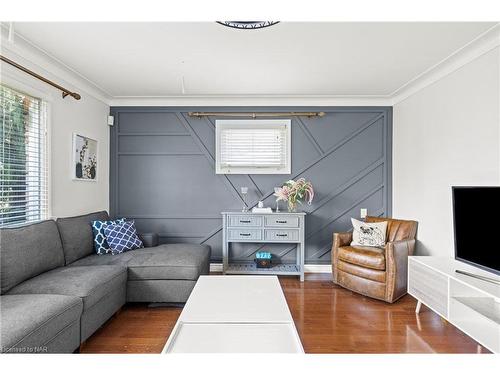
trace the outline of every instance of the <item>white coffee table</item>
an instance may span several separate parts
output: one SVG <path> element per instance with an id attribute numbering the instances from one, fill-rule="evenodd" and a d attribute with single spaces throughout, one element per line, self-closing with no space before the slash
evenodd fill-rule
<path id="1" fill-rule="evenodd" d="M 303 348 L 278 280 L 277 276 L 201 276 L 189 298 L 164 348 L 162 353 L 303 353 Z"/>

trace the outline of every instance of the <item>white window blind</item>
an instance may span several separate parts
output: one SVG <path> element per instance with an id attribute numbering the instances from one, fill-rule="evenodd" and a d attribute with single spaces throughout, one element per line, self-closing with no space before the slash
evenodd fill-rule
<path id="1" fill-rule="evenodd" d="M 286 174 L 291 173 L 290 162 L 290 120 L 217 120 L 216 125 L 216 172 L 228 174 Z"/>
<path id="2" fill-rule="evenodd" d="M 44 219 L 48 217 L 47 164 L 47 156 L 45 112 L 45 105 L 41 100 L 17 91 L 6 86 L 0 84 L 0 105 L 1 109 L 0 122 L 0 227 L 12 226 Z"/>

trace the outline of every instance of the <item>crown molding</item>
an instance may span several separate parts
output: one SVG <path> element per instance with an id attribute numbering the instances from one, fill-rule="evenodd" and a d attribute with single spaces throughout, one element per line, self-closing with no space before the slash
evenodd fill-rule
<path id="1" fill-rule="evenodd" d="M 172 96 L 150 97 L 139 96 L 121 97 L 114 97 L 109 104 L 112 106 L 202 106 L 391 106 L 391 98 L 383 96 L 338 96 L 316 95 L 183 95 L 181 96 Z"/>
<path id="2" fill-rule="evenodd" d="M 19 35 L 15 34 L 13 43 L 8 40 L 8 31 L 4 24 L 0 24 L 0 44 L 1 54 L 32 70 L 77 92 L 82 91 L 100 101 L 108 105 L 113 97 L 99 86 L 48 53 L 25 39 Z M 2 68 L 9 66 L 2 62 Z"/>
<path id="3" fill-rule="evenodd" d="M 113 96 L 84 76 L 18 34 L 15 34 L 14 43 L 9 42 L 7 37 L 8 31 L 5 24 L 0 23 L 1 41 L 0 45 L 2 54 L 52 79 L 60 81 L 76 91 L 82 91 L 111 106 L 392 106 L 402 101 L 474 60 L 500 46 L 500 22 L 449 56 L 412 79 L 388 95 L 184 95 L 162 96 Z"/>
<path id="4" fill-rule="evenodd" d="M 450 55 L 400 87 L 390 94 L 377 96 L 363 95 L 345 96 L 337 95 L 333 96 L 321 95 L 296 95 L 280 96 L 274 95 L 252 96 L 211 95 L 203 96 L 175 96 L 153 97 L 114 97 L 111 101 L 110 106 L 209 106 L 213 105 L 230 106 L 298 106 L 308 105 L 317 106 L 393 106 L 430 85 L 452 73 L 458 69 L 500 46 L 500 22 Z"/>
<path id="5" fill-rule="evenodd" d="M 464 46 L 411 80 L 396 90 L 390 95 L 391 99 L 391 105 L 394 105 L 404 100 L 428 86 L 438 81 L 469 63 L 500 46 L 500 23 L 494 26 Z"/>

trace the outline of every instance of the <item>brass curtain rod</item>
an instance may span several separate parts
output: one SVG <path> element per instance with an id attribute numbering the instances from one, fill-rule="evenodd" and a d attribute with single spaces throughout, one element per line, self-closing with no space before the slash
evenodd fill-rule
<path id="1" fill-rule="evenodd" d="M 26 73 L 52 86 L 62 91 L 62 97 L 64 98 L 69 95 L 70 96 L 77 100 L 81 100 L 81 95 L 75 92 L 73 92 L 63 87 L 44 77 L 26 68 L 7 58 L 1 55 L 0 56 L 0 60 L 5 62 Z"/>
<path id="2" fill-rule="evenodd" d="M 189 112 L 189 116 L 194 117 L 212 116 L 223 117 L 249 117 L 253 118 L 262 117 L 278 117 L 295 116 L 318 117 L 322 117 L 326 114 L 323 112 L 254 112 L 250 113 L 240 112 Z"/>

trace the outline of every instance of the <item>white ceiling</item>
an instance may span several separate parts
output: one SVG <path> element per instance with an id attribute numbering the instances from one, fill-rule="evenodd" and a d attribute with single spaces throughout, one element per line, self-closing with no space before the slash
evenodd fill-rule
<path id="1" fill-rule="evenodd" d="M 314 95 L 347 96 L 388 96 L 417 76 L 441 61 L 495 25 L 494 23 L 294 23 L 282 22 L 275 26 L 259 30 L 238 30 L 225 27 L 213 22 L 187 23 L 43 23 L 14 23 L 16 33 L 67 65 L 113 97 L 135 96 L 220 95 Z M 182 93 L 182 76 L 185 89 Z"/>

